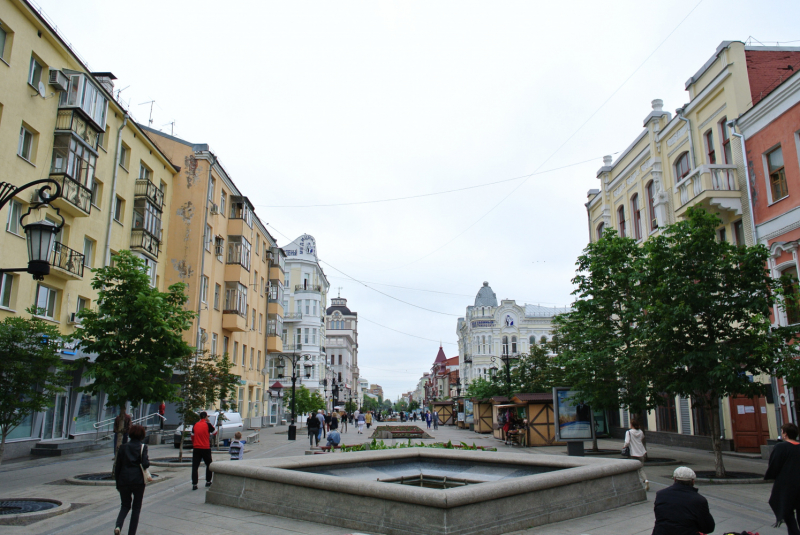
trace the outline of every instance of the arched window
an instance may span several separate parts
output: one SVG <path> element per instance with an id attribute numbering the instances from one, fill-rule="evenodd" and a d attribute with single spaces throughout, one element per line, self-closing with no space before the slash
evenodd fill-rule
<path id="1" fill-rule="evenodd" d="M 488 349 L 487 353 L 491 353 L 492 349 L 492 337 L 493 336 L 489 335 L 488 340 Z"/>
<path id="2" fill-rule="evenodd" d="M 605 226 L 604 222 L 602 222 L 598 224 L 596 231 L 596 239 L 599 240 L 603 237 L 602 236 L 604 230 L 604 226 Z"/>
<path id="3" fill-rule="evenodd" d="M 646 192 L 648 207 L 649 230 L 656 230 L 658 226 L 657 220 L 654 208 L 655 192 L 655 186 L 653 181 L 650 181 L 646 186 Z"/>
<path id="4" fill-rule="evenodd" d="M 508 352 L 508 337 L 503 335 L 502 340 L 502 354 L 507 356 Z"/>
<path id="5" fill-rule="evenodd" d="M 547 341 L 547 337 L 544 335 L 542 335 L 540 339 L 540 343 L 543 344 L 545 344 Z"/>
<path id="6" fill-rule="evenodd" d="M 486 337 L 484 336 L 482 336 L 482 353 L 485 354 L 486 354 Z"/>
<path id="7" fill-rule="evenodd" d="M 512 336 L 511 343 L 511 352 L 512 354 L 516 354 L 517 352 L 517 338 L 516 336 Z"/>
<path id="8" fill-rule="evenodd" d="M 639 240 L 642 238 L 641 225 L 641 213 L 640 209 L 639 204 L 638 194 L 634 194 L 631 198 L 632 222 L 632 236 L 635 240 Z"/>
<path id="9" fill-rule="evenodd" d="M 789 282 L 784 284 L 784 291 L 786 296 L 791 297 L 785 301 L 786 309 L 787 324 L 792 325 L 800 322 L 800 311 L 795 301 L 798 293 L 798 275 L 796 267 L 791 267 L 782 271 L 780 275 L 789 277 Z"/>
<path id="10" fill-rule="evenodd" d="M 674 165 L 675 174 L 676 176 L 676 182 L 679 182 L 684 179 L 688 175 L 690 171 L 689 156 L 689 152 L 684 152 L 679 156 Z"/>
<path id="11" fill-rule="evenodd" d="M 619 233 L 620 237 L 626 237 L 625 221 L 624 206 L 620 206 L 618 209 L 618 219 Z"/>
<path id="12" fill-rule="evenodd" d="M 535 336 L 530 336 L 529 339 L 529 343 L 531 347 L 535 346 L 536 345 L 536 341 Z"/>

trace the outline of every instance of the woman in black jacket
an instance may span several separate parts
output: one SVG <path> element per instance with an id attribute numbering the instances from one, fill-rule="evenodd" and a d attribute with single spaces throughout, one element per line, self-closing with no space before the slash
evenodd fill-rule
<path id="1" fill-rule="evenodd" d="M 789 535 L 795 535 L 800 534 L 800 526 L 798 526 L 798 510 L 800 510 L 800 486 L 796 483 L 800 477 L 800 443 L 798 443 L 798 427 L 790 422 L 781 426 L 781 435 L 782 441 L 775 446 L 770 456 L 768 467 L 764 480 L 775 480 L 769 502 L 776 516 L 776 523 L 773 527 L 778 527 L 785 521 Z"/>
<path id="2" fill-rule="evenodd" d="M 121 506 L 114 531 L 115 535 L 119 535 L 128 512 L 132 510 L 128 534 L 135 535 L 137 528 L 145 487 L 145 483 L 142 468 L 149 468 L 148 449 L 142 442 L 145 436 L 145 428 L 140 425 L 132 425 L 129 431 L 129 442 L 120 446 L 116 457 L 115 472 L 116 488 L 120 494 Z"/>
<path id="3" fill-rule="evenodd" d="M 318 418 L 316 414 L 310 413 L 307 419 L 307 424 L 309 436 L 310 446 L 314 447 L 314 443 L 316 440 L 316 446 L 320 445 L 319 444 L 319 435 L 321 423 Z"/>

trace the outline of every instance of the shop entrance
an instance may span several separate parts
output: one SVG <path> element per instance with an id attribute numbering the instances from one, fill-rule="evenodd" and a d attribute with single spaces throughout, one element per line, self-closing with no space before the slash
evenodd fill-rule
<path id="1" fill-rule="evenodd" d="M 58 440 L 66 438 L 66 423 L 68 419 L 67 414 L 69 406 L 69 388 L 67 391 L 62 393 L 56 394 L 53 406 L 48 408 L 44 414 L 41 436 L 42 440 Z"/>
<path id="2" fill-rule="evenodd" d="M 766 445 L 766 441 L 769 437 L 766 401 L 763 396 L 751 399 L 746 397 L 730 397 L 730 403 L 732 426 L 732 432 L 736 452 L 743 452 L 760 453 L 760 445 Z"/>

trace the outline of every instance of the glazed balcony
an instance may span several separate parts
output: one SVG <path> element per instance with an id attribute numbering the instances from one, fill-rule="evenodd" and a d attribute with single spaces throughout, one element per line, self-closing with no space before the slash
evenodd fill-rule
<path id="1" fill-rule="evenodd" d="M 67 174 L 55 171 L 51 173 L 50 177 L 59 183 L 62 188 L 61 196 L 53 201 L 53 206 L 63 210 L 67 213 L 75 217 L 85 217 L 90 215 L 92 195 L 91 190 L 82 184 L 76 181 Z"/>
<path id="2" fill-rule="evenodd" d="M 722 210 L 733 212 L 740 216 L 742 212 L 741 193 L 738 186 L 736 166 L 730 165 L 720 165 L 713 164 L 700 166 L 674 187 L 673 191 L 676 210 L 676 217 L 683 217 L 689 206 L 700 204 L 713 211 Z"/>
<path id="3" fill-rule="evenodd" d="M 137 198 L 145 198 L 157 207 L 159 211 L 162 210 L 164 202 L 164 193 L 148 179 L 144 178 L 138 178 L 135 183 L 134 196 Z"/>
<path id="4" fill-rule="evenodd" d="M 84 273 L 84 254 L 78 252 L 58 242 L 55 241 L 50 265 L 57 269 L 51 271 L 50 275 L 69 280 L 77 280 L 82 278 Z"/>
<path id="5" fill-rule="evenodd" d="M 304 315 L 300 312 L 294 312 L 296 313 L 292 313 L 284 314 L 283 319 L 284 323 L 288 322 L 292 322 L 301 321 Z"/>
<path id="6" fill-rule="evenodd" d="M 300 284 L 302 285 L 295 285 L 295 293 L 303 292 L 307 292 L 320 293 L 321 291 L 321 285 Z"/>
<path id="7" fill-rule="evenodd" d="M 133 228 L 131 232 L 131 239 L 130 246 L 132 250 L 137 250 L 146 253 L 155 259 L 157 259 L 160 249 L 160 238 L 161 232 L 159 231 L 157 236 L 143 228 Z"/>
<path id="8" fill-rule="evenodd" d="M 58 133 L 70 132 L 75 134 L 96 151 L 98 146 L 99 132 L 92 123 L 74 109 L 60 109 L 57 114 L 55 131 Z"/>

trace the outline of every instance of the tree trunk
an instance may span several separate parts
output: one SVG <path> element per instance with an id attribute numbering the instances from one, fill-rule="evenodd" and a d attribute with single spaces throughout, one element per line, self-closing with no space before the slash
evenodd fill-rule
<path id="1" fill-rule="evenodd" d="M 4 426 L 2 430 L 2 438 L 0 441 L 0 464 L 1 466 L 3 460 L 6 441 L 6 437 L 8 433 L 8 426 Z"/>
<path id="2" fill-rule="evenodd" d="M 590 411 L 591 417 L 591 423 L 593 432 L 592 433 L 593 438 L 592 443 L 592 449 L 591 451 L 597 452 L 599 451 L 598 444 L 598 440 L 595 432 L 594 431 L 596 428 L 594 416 L 594 411 L 592 410 Z"/>
<path id="3" fill-rule="evenodd" d="M 180 424 L 183 428 L 179 436 L 180 443 L 179 444 L 179 457 L 178 459 L 179 463 L 182 462 L 183 456 L 183 443 L 185 438 L 186 428 L 185 422 L 185 418 L 182 418 L 181 424 Z"/>
<path id="4" fill-rule="evenodd" d="M 719 419 L 720 413 L 720 401 L 718 396 L 712 394 L 708 402 L 705 406 L 706 412 L 710 420 L 712 432 L 712 446 L 714 454 L 715 464 L 715 476 L 719 478 L 727 477 L 723 461 L 721 446 L 721 431 Z"/>

